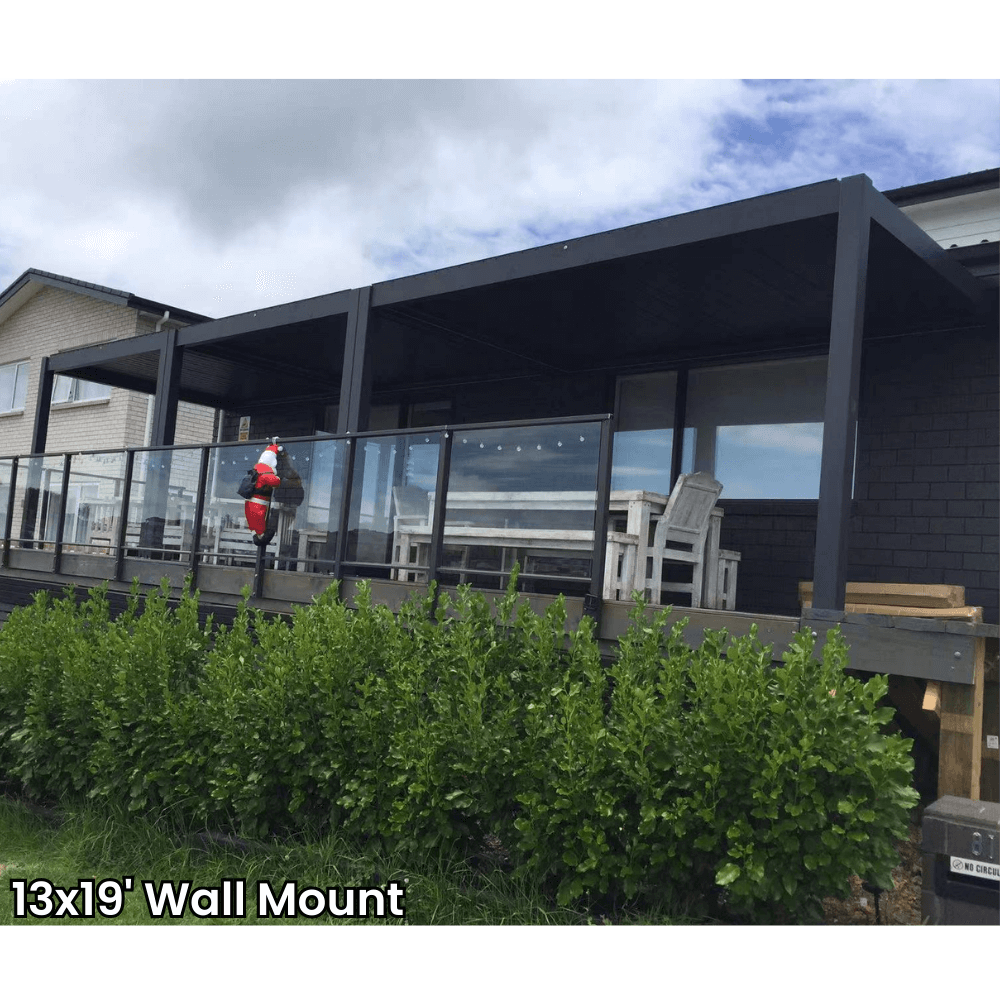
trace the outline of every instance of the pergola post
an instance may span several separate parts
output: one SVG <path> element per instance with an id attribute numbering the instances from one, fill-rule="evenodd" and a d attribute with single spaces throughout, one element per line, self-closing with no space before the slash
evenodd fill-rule
<path id="1" fill-rule="evenodd" d="M 833 291 L 815 556 L 813 608 L 843 611 L 845 601 L 855 437 L 857 419 L 871 221 L 871 181 L 864 175 L 855 175 L 841 181 Z"/>
<path id="2" fill-rule="evenodd" d="M 369 416 L 372 372 L 367 344 L 370 319 L 371 286 L 352 290 L 349 305 L 337 429 L 337 434 L 354 433 L 367 429 Z"/>
<path id="3" fill-rule="evenodd" d="M 180 382 L 183 348 L 177 346 L 178 330 L 171 328 L 165 331 L 166 337 L 160 353 L 156 392 L 150 437 L 150 444 L 155 447 L 166 447 L 172 445 L 174 441 Z"/>
<path id="4" fill-rule="evenodd" d="M 55 374 L 50 366 L 50 358 L 46 356 L 41 359 L 31 450 L 31 454 L 40 454 L 45 451 L 54 379 Z"/>

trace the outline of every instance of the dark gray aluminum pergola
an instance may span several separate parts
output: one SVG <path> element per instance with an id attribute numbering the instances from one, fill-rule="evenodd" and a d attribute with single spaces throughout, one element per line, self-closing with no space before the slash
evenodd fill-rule
<path id="1" fill-rule="evenodd" d="M 972 321 L 985 306 L 983 286 L 872 186 L 867 175 L 855 175 L 515 253 L 135 338 L 61 352 L 44 360 L 32 451 L 44 452 L 52 377 L 59 373 L 155 394 L 152 443 L 170 445 L 179 399 L 233 410 L 264 399 L 287 405 L 338 402 L 338 433 L 365 431 L 372 399 L 451 386 L 501 383 L 509 387 L 512 407 L 528 404 L 533 379 L 600 380 L 602 374 L 685 367 L 717 359 L 748 360 L 818 353 L 829 355 L 814 574 L 814 608 L 843 611 L 862 338 L 906 335 Z M 606 409 L 614 408 L 614 378 L 608 378 Z M 679 387 L 676 432 L 682 426 L 683 390 Z"/>

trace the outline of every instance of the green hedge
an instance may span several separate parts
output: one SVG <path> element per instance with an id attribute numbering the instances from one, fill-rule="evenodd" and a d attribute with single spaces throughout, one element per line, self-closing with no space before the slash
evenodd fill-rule
<path id="1" fill-rule="evenodd" d="M 603 665 L 590 618 L 567 634 L 561 598 L 540 617 L 517 599 L 513 584 L 494 611 L 482 595 L 463 587 L 454 603 L 414 597 L 397 615 L 371 603 L 368 585 L 359 586 L 355 611 L 338 600 L 336 584 L 290 619 L 266 617 L 242 605 L 231 628 L 198 625 L 198 595 L 186 592 L 172 611 L 165 588 L 142 599 L 134 589 L 125 615 L 112 619 L 104 590 L 95 589 L 83 603 L 39 593 L 33 605 L 15 610 L 0 633 L 0 773 L 40 799 L 112 801 L 189 827 L 227 829 L 253 837 L 328 830 L 419 858 L 436 851 L 476 851 L 486 833 L 497 834 L 515 862 L 564 903 L 618 904 L 661 897 L 705 899 L 724 891 L 729 908 L 753 919 L 812 920 L 824 896 L 845 894 L 854 872 L 887 885 L 916 795 L 910 784 L 909 741 L 882 732 L 892 710 L 877 707 L 888 686 L 882 676 L 863 683 L 844 673 L 848 650 L 835 630 L 817 661 L 810 631 L 800 632 L 778 668 L 756 638 L 709 631 L 697 650 L 683 642 L 683 622 L 667 628 L 665 611 L 650 617 L 640 604 L 610 666 Z"/>

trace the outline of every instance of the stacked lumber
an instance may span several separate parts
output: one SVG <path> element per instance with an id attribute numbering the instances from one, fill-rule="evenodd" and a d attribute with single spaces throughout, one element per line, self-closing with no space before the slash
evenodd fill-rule
<path id="1" fill-rule="evenodd" d="M 847 582 L 845 612 L 857 614 L 875 614 L 978 622 L 982 620 L 982 607 L 966 607 L 964 587 L 952 585 L 869 583 Z M 812 607 L 813 581 L 800 581 L 799 586 L 799 598 L 802 608 Z"/>

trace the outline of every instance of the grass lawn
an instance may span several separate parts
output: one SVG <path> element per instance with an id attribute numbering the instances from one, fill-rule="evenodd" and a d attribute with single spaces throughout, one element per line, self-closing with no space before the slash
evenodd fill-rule
<path id="1" fill-rule="evenodd" d="M 463 861 L 430 859 L 419 870 L 354 849 L 334 837 L 307 844 L 277 844 L 245 851 L 212 845 L 210 849 L 179 841 L 141 818 L 98 814 L 94 809 L 69 813 L 59 825 L 35 815 L 18 802 L 0 797 L 0 924 L 119 925 L 288 925 L 292 924 L 441 925 L 584 925 L 591 921 L 583 910 L 557 907 L 529 884 L 499 869 L 475 869 Z M 277 900 L 285 883 L 294 881 L 299 892 L 309 886 L 324 891 L 333 887 L 382 887 L 394 881 L 404 890 L 405 917 L 336 917 L 325 911 L 314 917 L 258 917 L 257 885 L 267 879 Z M 52 915 L 15 917 L 17 899 L 9 880 L 26 880 L 24 902 L 37 904 L 38 895 L 27 891 L 33 879 L 44 879 L 65 890 L 79 886 L 82 879 L 95 879 L 95 891 L 103 880 L 132 878 L 132 890 L 121 894 L 124 904 L 118 917 L 106 917 L 97 912 L 93 919 L 54 915 L 63 901 L 52 895 Z M 245 879 L 245 917 L 198 916 L 186 905 L 181 916 L 153 916 L 141 883 L 192 882 L 190 894 L 200 887 L 219 889 L 224 879 Z M 687 922 L 674 913 L 633 913 L 614 922 L 648 924 Z M 73 898 L 73 909 L 83 909 L 82 892 Z M 306 905 L 317 905 L 320 895 L 311 893 Z M 342 890 L 335 905 L 345 908 L 345 895 Z M 212 898 L 202 894 L 200 905 L 207 908 Z"/>

